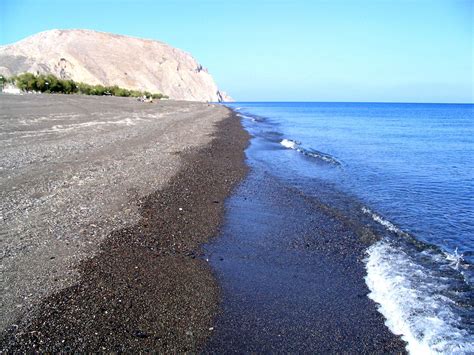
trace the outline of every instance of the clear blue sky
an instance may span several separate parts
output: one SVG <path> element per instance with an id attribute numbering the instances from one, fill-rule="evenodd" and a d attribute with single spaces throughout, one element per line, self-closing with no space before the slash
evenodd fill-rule
<path id="1" fill-rule="evenodd" d="M 201 0 L 151 1 L 91 0 L 75 1 L 71 0 L 53 1 L 0 0 L 0 44 L 11 43 L 40 31 L 56 28 L 86 28 L 160 40 L 192 53 L 212 74 L 221 88 L 240 101 L 370 101 L 426 102 L 473 102 L 473 0 L 349 0 L 343 1 L 291 0 Z"/>

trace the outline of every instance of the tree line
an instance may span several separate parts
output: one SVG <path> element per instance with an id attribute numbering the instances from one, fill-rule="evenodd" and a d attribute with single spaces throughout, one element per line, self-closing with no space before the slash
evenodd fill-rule
<path id="1" fill-rule="evenodd" d="M 35 75 L 31 73 L 23 73 L 18 75 L 7 78 L 0 75 L 0 83 L 2 86 L 6 83 L 11 83 L 23 91 L 28 92 L 56 93 L 69 94 L 74 94 L 95 95 L 100 96 L 107 95 L 123 97 L 144 97 L 156 99 L 168 98 L 168 96 L 158 93 L 151 93 L 147 91 L 129 90 L 116 85 L 112 86 L 92 85 L 67 79 L 60 79 L 51 74 L 41 74 Z"/>

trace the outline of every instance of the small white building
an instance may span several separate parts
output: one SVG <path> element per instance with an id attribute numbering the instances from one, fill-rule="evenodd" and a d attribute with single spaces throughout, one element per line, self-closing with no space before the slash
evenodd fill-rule
<path id="1" fill-rule="evenodd" d="M 20 89 L 15 86 L 11 84 L 5 84 L 1 91 L 4 93 L 9 94 L 14 94 L 18 95 L 22 93 Z"/>

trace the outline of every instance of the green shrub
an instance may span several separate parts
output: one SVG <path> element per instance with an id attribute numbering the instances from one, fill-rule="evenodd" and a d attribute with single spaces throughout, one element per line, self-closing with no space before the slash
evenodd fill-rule
<path id="1" fill-rule="evenodd" d="M 72 80 L 68 80 L 60 79 L 51 74 L 44 75 L 44 74 L 35 75 L 31 73 L 24 73 L 8 78 L 0 75 L 0 85 L 10 82 L 23 91 L 34 91 L 50 93 L 55 93 L 72 94 L 77 93 L 87 95 L 96 95 L 100 96 L 105 95 L 110 95 L 122 97 L 140 97 L 144 96 L 155 99 L 167 98 L 169 97 L 159 93 L 151 93 L 147 91 L 130 90 L 119 87 L 116 85 L 108 87 L 101 85 L 91 85 L 81 82 L 77 83 Z"/>
<path id="2" fill-rule="evenodd" d="M 135 90 L 131 90 L 130 92 L 130 96 L 133 97 L 137 98 L 143 96 L 143 93 L 139 91 Z"/>
<path id="3" fill-rule="evenodd" d="M 77 88 L 78 86 L 78 92 L 85 95 L 90 95 L 90 91 L 91 89 L 90 85 L 83 83 L 78 83 Z"/>
<path id="4" fill-rule="evenodd" d="M 35 89 L 35 83 L 36 79 L 34 75 L 35 74 L 28 73 L 24 73 L 15 77 L 14 82 L 16 86 L 20 89 L 24 91 L 31 91 Z"/>
<path id="5" fill-rule="evenodd" d="M 152 98 L 155 99 L 167 99 L 170 98 L 166 95 L 164 95 L 160 93 L 154 93 L 156 94 L 152 94 Z"/>

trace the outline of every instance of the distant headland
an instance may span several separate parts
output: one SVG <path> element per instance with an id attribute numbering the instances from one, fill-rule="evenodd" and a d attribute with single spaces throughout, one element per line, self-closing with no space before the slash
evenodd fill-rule
<path id="1" fill-rule="evenodd" d="M 11 45 L 0 46 L 0 74 L 9 77 L 26 72 L 37 74 L 51 74 L 61 79 L 86 83 L 91 85 L 116 86 L 130 90 L 164 93 L 172 99 L 192 101 L 206 101 L 219 102 L 232 100 L 227 94 L 219 90 L 214 80 L 207 70 L 189 54 L 162 42 L 88 30 L 51 30 L 36 34 Z"/>

